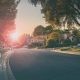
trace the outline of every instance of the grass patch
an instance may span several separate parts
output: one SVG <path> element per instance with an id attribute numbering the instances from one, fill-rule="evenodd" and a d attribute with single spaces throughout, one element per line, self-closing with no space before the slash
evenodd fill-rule
<path id="1" fill-rule="evenodd" d="M 71 49 L 68 47 L 63 48 L 59 49 L 62 51 L 67 51 Z"/>
<path id="2" fill-rule="evenodd" d="M 62 51 L 67 51 L 76 52 L 80 52 L 80 47 L 72 47 L 74 48 L 70 47 L 64 47 L 59 49 Z"/>

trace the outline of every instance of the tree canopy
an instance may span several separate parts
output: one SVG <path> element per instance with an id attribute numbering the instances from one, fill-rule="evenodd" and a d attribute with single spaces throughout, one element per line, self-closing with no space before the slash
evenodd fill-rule
<path id="1" fill-rule="evenodd" d="M 49 34 L 53 32 L 53 28 L 50 24 L 49 26 L 46 26 L 45 29 L 45 34 Z"/>
<path id="2" fill-rule="evenodd" d="M 19 0 L 0 0 L 0 39 L 4 40 L 2 39 L 6 38 L 7 34 L 15 29 L 15 21 L 17 10 L 17 8 L 16 10 L 18 3 L 21 1 Z"/>
<path id="3" fill-rule="evenodd" d="M 80 26 L 80 20 L 79 22 L 80 18 L 80 0 L 27 0 L 36 6 L 38 4 L 40 4 L 42 7 L 42 11 L 41 11 L 44 15 L 45 20 L 49 23 L 53 25 L 61 26 L 59 25 L 63 24 L 67 23 L 69 27 L 70 26 L 71 26 L 75 24 L 76 24 Z"/>
<path id="4" fill-rule="evenodd" d="M 34 29 L 33 36 L 38 36 L 46 34 L 45 33 L 45 28 L 41 25 L 39 25 Z"/>
<path id="5" fill-rule="evenodd" d="M 47 35 L 53 32 L 53 27 L 50 25 L 49 25 L 45 27 L 41 25 L 39 25 L 36 27 L 35 28 L 33 32 L 33 36 L 42 36 Z"/>

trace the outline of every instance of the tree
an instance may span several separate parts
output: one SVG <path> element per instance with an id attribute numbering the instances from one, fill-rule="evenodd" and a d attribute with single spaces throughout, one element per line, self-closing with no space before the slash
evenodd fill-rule
<path id="1" fill-rule="evenodd" d="M 49 26 L 46 26 L 45 29 L 45 33 L 48 34 L 52 33 L 53 32 L 53 28 L 50 24 Z"/>
<path id="2" fill-rule="evenodd" d="M 46 39 L 46 46 L 51 48 L 52 47 L 58 47 L 59 45 L 60 32 L 61 31 L 56 31 L 58 30 L 51 32 L 53 33 L 48 34 L 48 35 Z"/>
<path id="3" fill-rule="evenodd" d="M 20 1 L 20 0 L 15 1 L 17 0 L 0 0 L 0 50 L 1 58 L 0 56 L 1 60 L 1 63 L 2 69 L 5 69 L 5 71 L 9 71 L 7 70 L 9 69 L 4 67 L 8 65 L 7 64 L 6 62 L 8 62 L 7 57 L 8 59 L 8 56 L 4 56 L 4 54 L 3 53 L 7 50 L 3 48 L 4 46 L 4 42 L 7 43 L 7 35 L 9 35 L 15 28 L 15 19 L 17 11 L 16 6 L 17 8 L 17 6 Z M 8 42 L 8 44 L 9 44 L 9 43 Z M 4 64 L 5 64 L 5 65 L 4 66 Z M 9 72 L 9 74 L 10 74 L 10 73 Z M 8 79 L 8 78 L 7 77 L 7 79 Z"/>
<path id="4" fill-rule="evenodd" d="M 74 29 L 73 32 L 74 38 L 76 39 L 76 43 L 80 43 L 80 31 L 76 29 Z"/>
<path id="5" fill-rule="evenodd" d="M 5 41 L 7 39 L 7 35 L 10 34 L 14 29 L 15 31 L 15 21 L 17 10 L 17 8 L 16 10 L 18 3 L 19 5 L 20 0 L 15 1 L 17 0 L 0 0 L 0 41 Z"/>
<path id="6" fill-rule="evenodd" d="M 62 25 L 60 24 L 64 24 L 67 23 L 69 27 L 73 27 L 71 26 L 75 24 L 80 25 L 79 18 L 80 20 L 80 0 L 27 0 L 36 6 L 38 4 L 40 4 L 42 7 L 42 12 L 44 15 L 45 20 L 52 25 L 58 27 Z"/>
<path id="7" fill-rule="evenodd" d="M 33 36 L 36 36 L 45 35 L 45 28 L 41 25 L 39 25 L 34 29 Z"/>

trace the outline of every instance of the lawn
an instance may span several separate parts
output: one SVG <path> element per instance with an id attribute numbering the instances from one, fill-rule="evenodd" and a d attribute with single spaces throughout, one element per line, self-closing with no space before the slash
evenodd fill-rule
<path id="1" fill-rule="evenodd" d="M 62 51 L 66 51 L 75 52 L 80 52 L 80 47 L 64 47 L 59 49 Z"/>

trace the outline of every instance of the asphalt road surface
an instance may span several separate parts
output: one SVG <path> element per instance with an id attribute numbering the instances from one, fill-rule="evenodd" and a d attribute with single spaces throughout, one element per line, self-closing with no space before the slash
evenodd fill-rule
<path id="1" fill-rule="evenodd" d="M 48 50 L 44 49 L 46 50 L 42 50 L 34 49 L 35 50 L 27 49 L 16 49 L 18 50 L 14 50 L 14 52 L 11 56 L 9 62 L 13 73 L 16 79 L 17 80 L 80 80 L 80 56 L 76 55 L 64 54 L 52 52 Z"/>

